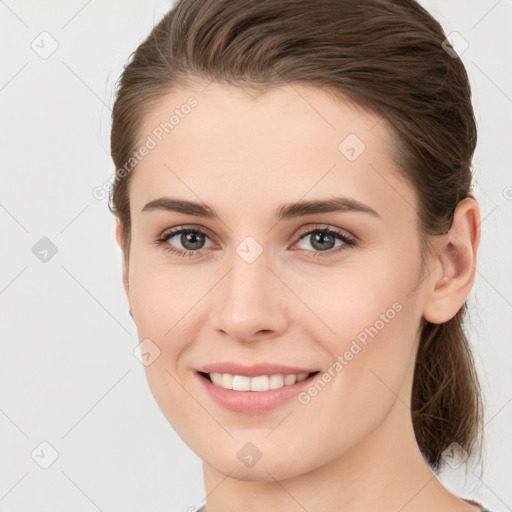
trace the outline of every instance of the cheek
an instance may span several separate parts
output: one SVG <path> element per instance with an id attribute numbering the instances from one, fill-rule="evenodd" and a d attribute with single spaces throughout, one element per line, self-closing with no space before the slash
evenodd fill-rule
<path id="1" fill-rule="evenodd" d="M 159 355 L 152 363 L 144 367 L 147 380 L 151 391 L 158 405 L 169 421 L 185 441 L 190 433 L 190 425 L 187 418 L 196 417 L 201 413 L 183 385 L 187 378 L 179 364 L 183 356 L 190 348 L 198 327 L 197 315 L 199 310 L 197 305 L 208 289 L 198 280 L 191 284 L 191 271 L 184 272 L 177 266 L 172 267 L 159 264 L 139 256 L 132 261 L 130 280 L 130 296 L 135 323 L 140 341 L 148 339 L 158 347 Z"/>
<path id="2" fill-rule="evenodd" d="M 375 255 L 366 261 L 361 261 L 351 267 L 329 268 L 328 272 L 312 274 L 294 283 L 290 281 L 297 295 L 304 298 L 312 314 L 304 315 L 304 307 L 294 319 L 298 324 L 310 330 L 307 338 L 319 341 L 328 348 L 332 356 L 338 355 L 350 349 L 351 341 L 356 340 L 363 346 L 373 339 L 379 339 L 381 345 L 389 340 L 395 345 L 403 338 L 408 345 L 414 338 L 414 328 L 421 315 L 413 289 L 419 278 L 420 266 L 410 258 L 406 261 L 398 261 L 392 253 Z M 406 326 L 405 317 L 409 318 L 413 324 Z"/>
<path id="3" fill-rule="evenodd" d="M 421 313 L 421 305 L 416 293 L 411 293 L 419 278 L 420 268 L 418 262 L 411 257 L 406 261 L 401 261 L 389 254 L 388 259 L 383 255 L 364 267 L 364 272 L 358 269 L 340 271 L 334 279 L 326 280 L 312 290 L 303 289 L 297 292 L 308 298 L 308 304 L 322 322 L 304 322 L 300 325 L 307 330 L 306 337 L 323 346 L 328 355 L 321 382 L 304 397 L 304 402 L 317 401 L 319 407 L 314 413 L 324 417 L 326 425 L 332 412 L 319 405 L 329 393 L 330 398 L 337 397 L 335 414 L 344 422 L 357 417 L 361 418 L 362 423 L 372 421 L 372 414 L 376 418 L 393 404 L 400 393 L 404 393 L 404 400 L 408 401 L 407 390 L 404 386 L 414 364 Z M 350 411 L 355 415 L 349 420 L 346 414 Z M 318 401 L 315 397 L 321 393 L 325 396 Z M 329 388 L 332 393 L 323 392 L 323 388 Z M 323 329 L 322 324 L 329 327 Z"/>
<path id="4" fill-rule="evenodd" d="M 295 409 L 294 416 L 296 423 L 310 426 L 301 430 L 301 444 L 316 445 L 319 431 L 330 442 L 319 447 L 315 464 L 340 453 L 348 453 L 380 426 L 396 405 L 400 414 L 410 415 L 410 379 L 414 367 L 416 340 L 418 325 L 418 309 L 411 296 L 407 297 L 410 288 L 402 280 L 397 280 L 391 291 L 389 277 L 380 281 L 372 280 L 372 286 L 354 286 L 352 296 L 342 298 L 331 295 L 320 315 L 337 334 L 317 338 L 312 331 L 306 336 L 323 344 L 330 356 L 318 379 L 299 396 L 300 409 Z M 287 431 L 273 433 L 275 445 L 286 442 Z"/>
<path id="5" fill-rule="evenodd" d="M 130 274 L 130 296 L 134 317 L 140 336 L 162 340 L 174 341 L 167 344 L 175 349 L 179 348 L 175 334 L 189 324 L 195 313 L 195 308 L 208 290 L 208 283 L 199 277 L 184 266 L 169 266 L 142 256 L 134 259 Z"/>

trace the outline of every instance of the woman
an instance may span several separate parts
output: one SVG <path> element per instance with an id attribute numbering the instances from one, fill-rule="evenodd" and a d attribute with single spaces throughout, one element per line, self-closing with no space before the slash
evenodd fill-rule
<path id="1" fill-rule="evenodd" d="M 473 283 L 480 236 L 480 211 L 471 191 L 471 161 L 477 138 L 467 74 L 437 22 L 413 0 L 321 1 L 291 0 L 180 0 L 134 53 L 120 80 L 113 116 L 111 146 L 116 172 L 111 208 L 117 218 L 116 238 L 124 254 L 123 283 L 145 356 L 145 370 L 153 395 L 173 428 L 203 461 L 207 512 L 284 510 L 363 511 L 484 511 L 481 505 L 450 493 L 434 475 L 445 464 L 477 453 L 482 418 L 479 386 L 468 341 L 461 325 Z"/>

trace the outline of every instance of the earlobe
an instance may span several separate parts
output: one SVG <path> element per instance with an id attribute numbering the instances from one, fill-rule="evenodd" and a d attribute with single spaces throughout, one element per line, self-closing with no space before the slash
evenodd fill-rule
<path id="1" fill-rule="evenodd" d="M 116 223 L 115 236 L 117 245 L 122 249 L 123 247 L 123 231 L 120 220 L 116 216 Z"/>
<path id="2" fill-rule="evenodd" d="M 437 267 L 437 271 L 432 273 L 428 282 L 428 293 L 424 310 L 424 317 L 427 321 L 437 324 L 443 323 L 454 317 L 466 300 L 473 286 L 476 269 L 476 259 L 480 238 L 480 216 L 478 204 L 474 199 L 469 197 L 459 202 L 455 211 L 452 226 L 447 234 L 441 237 L 437 243 L 436 251 L 437 257 L 433 264 Z"/>
<path id="3" fill-rule="evenodd" d="M 124 253 L 123 252 L 122 265 L 122 278 L 124 290 L 129 303 L 130 303 L 129 289 L 128 270 Z M 123 251 L 123 229 L 120 220 L 116 217 L 116 224 L 115 235 L 116 241 L 121 250 Z M 131 310 L 131 305 L 128 313 L 133 317 Z"/>

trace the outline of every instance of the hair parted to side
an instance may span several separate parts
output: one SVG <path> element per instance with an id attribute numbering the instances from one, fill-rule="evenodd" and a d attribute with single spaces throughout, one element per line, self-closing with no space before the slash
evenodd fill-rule
<path id="1" fill-rule="evenodd" d="M 440 24 L 414 0 L 179 0 L 132 55 L 120 79 L 112 116 L 111 153 L 118 173 L 130 158 L 140 138 L 143 119 L 162 97 L 175 89 L 192 83 L 213 81 L 265 91 L 281 85 L 300 83 L 322 88 L 372 110 L 387 121 L 394 132 L 399 169 L 416 191 L 419 203 L 418 222 L 422 239 L 447 232 L 451 225 L 456 204 L 466 197 L 471 197 L 471 163 L 477 137 L 469 80 L 462 61 L 448 54 L 441 46 L 446 37 Z M 470 454 L 476 454 L 482 420 L 480 388 L 468 339 L 463 328 L 465 305 L 450 321 L 440 325 L 425 323 L 418 351 L 412 393 L 412 419 L 417 442 L 431 467 L 439 470 L 442 452 L 455 441 Z M 122 224 L 125 261 L 129 264 L 130 234 L 129 184 L 132 172 L 118 175 L 113 187 L 110 208 Z"/>

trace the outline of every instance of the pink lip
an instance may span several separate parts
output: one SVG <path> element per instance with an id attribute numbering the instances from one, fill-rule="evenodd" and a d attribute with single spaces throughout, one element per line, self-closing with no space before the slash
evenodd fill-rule
<path id="1" fill-rule="evenodd" d="M 204 366 L 197 374 L 199 380 L 211 399 L 224 408 L 234 412 L 252 415 L 263 414 L 283 404 L 296 396 L 310 385 L 317 375 L 312 375 L 303 381 L 277 389 L 265 391 L 238 391 L 226 389 L 215 385 L 207 378 L 199 373 L 227 373 L 235 375 L 256 376 L 260 375 L 313 373 L 317 371 L 272 364 L 261 364 L 249 366 L 245 366 L 233 363 L 218 363 Z"/>
<path id="2" fill-rule="evenodd" d="M 226 373 L 234 375 L 239 375 L 252 377 L 264 375 L 268 375 L 281 374 L 285 375 L 290 374 L 312 373 L 318 370 L 316 369 L 308 369 L 281 365 L 270 363 L 262 363 L 251 365 L 243 365 L 232 362 L 223 362 L 219 363 L 214 363 L 206 365 L 197 370 L 204 373 Z"/>

